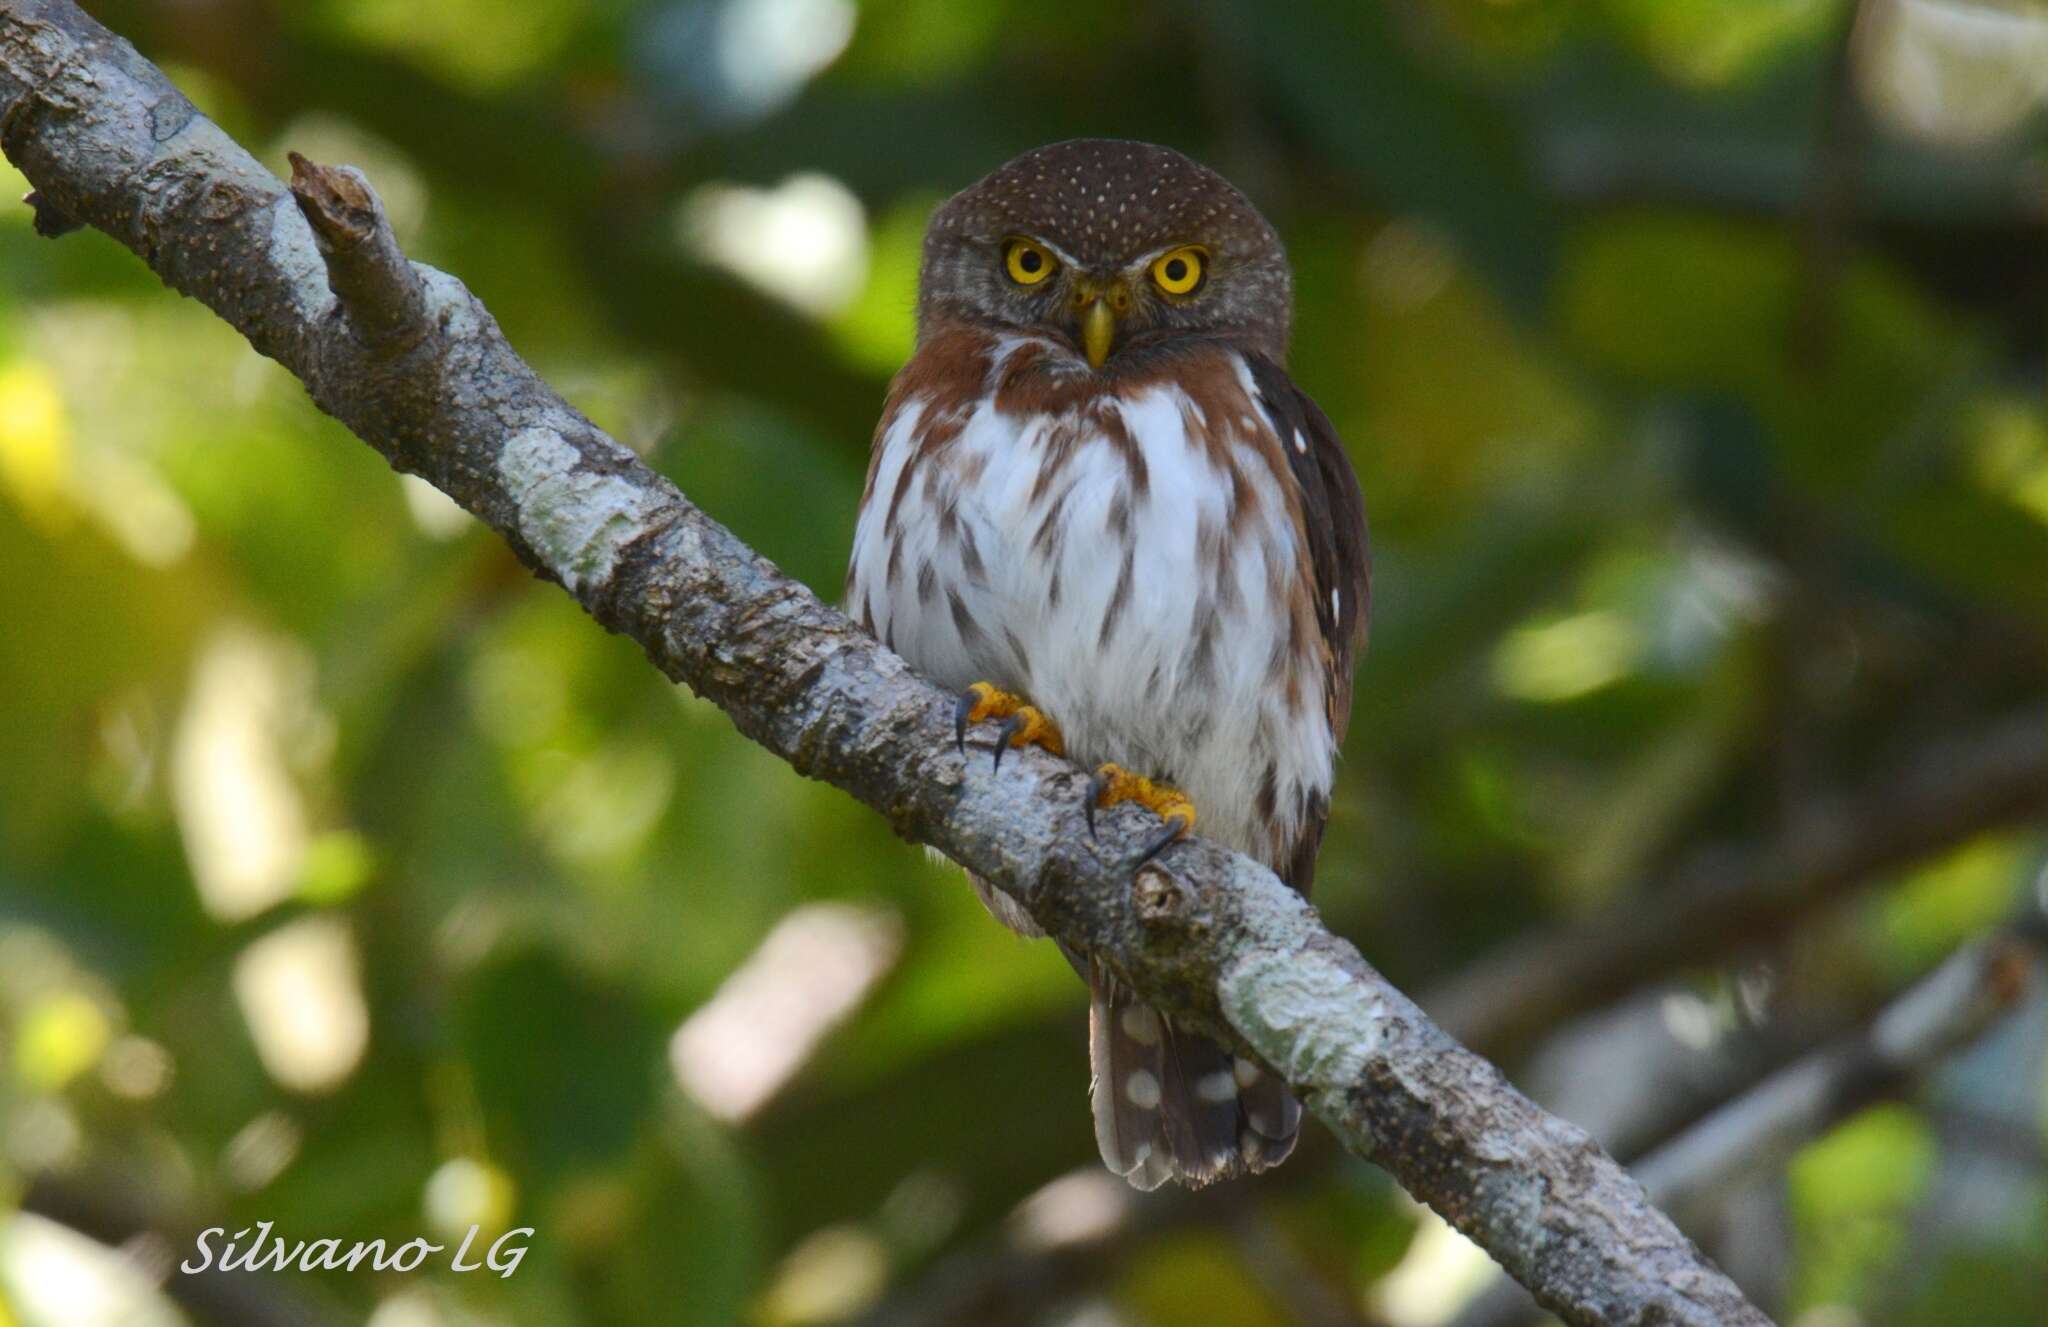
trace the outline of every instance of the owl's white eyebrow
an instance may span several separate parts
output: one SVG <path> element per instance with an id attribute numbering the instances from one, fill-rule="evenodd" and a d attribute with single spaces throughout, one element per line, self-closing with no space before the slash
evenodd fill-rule
<path id="1" fill-rule="evenodd" d="M 1158 247 L 1133 260 L 1124 270 L 1135 273 L 1143 270 L 1165 255 L 1179 249 L 1190 247 L 1195 242 L 1189 241 L 1176 241 Z M 1205 254 L 1209 252 L 1208 246 L 1201 246 Z"/>
<path id="2" fill-rule="evenodd" d="M 1028 239 L 1048 250 L 1062 265 L 1078 269 L 1082 266 L 1073 256 L 1056 244 L 1045 238 L 1019 231 L 1006 236 L 1006 240 L 1010 238 L 1021 238 Z"/>

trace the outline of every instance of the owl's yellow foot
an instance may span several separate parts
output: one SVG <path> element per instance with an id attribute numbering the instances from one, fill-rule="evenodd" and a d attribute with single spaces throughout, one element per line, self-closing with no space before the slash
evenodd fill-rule
<path id="1" fill-rule="evenodd" d="M 1095 833 L 1095 810 L 1127 802 L 1136 802 L 1160 817 L 1166 826 L 1164 833 L 1150 845 L 1139 859 L 1137 865 L 1142 866 L 1191 831 L 1196 821 L 1196 811 L 1191 801 L 1180 790 L 1129 771 L 1111 763 L 1100 766 L 1091 780 L 1086 812 L 1090 833 Z"/>
<path id="2" fill-rule="evenodd" d="M 1041 711 L 1018 696 L 986 682 L 972 684 L 960 698 L 956 707 L 956 745 L 963 753 L 967 726 L 992 718 L 1003 719 L 996 741 L 994 767 L 999 770 L 1004 753 L 1009 749 L 1035 744 L 1055 755 L 1064 755 L 1063 739 L 1056 725 Z"/>

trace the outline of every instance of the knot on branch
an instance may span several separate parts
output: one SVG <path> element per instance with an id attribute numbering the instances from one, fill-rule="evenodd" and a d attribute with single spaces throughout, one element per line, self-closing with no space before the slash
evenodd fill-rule
<path id="1" fill-rule="evenodd" d="M 1133 879 L 1132 900 L 1134 913 L 1140 923 L 1148 928 L 1159 928 L 1178 922 L 1195 922 L 1193 929 L 1200 929 L 1200 919 L 1196 915 L 1197 900 L 1193 888 L 1157 862 L 1149 862 L 1139 869 Z"/>

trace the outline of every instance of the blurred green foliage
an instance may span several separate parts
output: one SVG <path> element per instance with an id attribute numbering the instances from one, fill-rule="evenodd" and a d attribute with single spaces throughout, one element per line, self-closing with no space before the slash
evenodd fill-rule
<path id="1" fill-rule="evenodd" d="M 1800 807 L 2044 696 L 2048 637 L 2048 417 L 2044 417 L 2043 117 L 2031 102 L 1984 130 L 2001 64 L 2038 47 L 1945 45 L 1947 0 L 1865 4 L 1904 20 L 1923 81 L 1908 88 L 1841 0 L 1367 0 L 955 3 L 951 0 L 108 0 L 91 6 L 269 163 L 290 149 L 366 167 L 414 254 L 467 280 L 549 381 L 792 575 L 835 597 L 882 390 L 909 347 L 918 242 L 930 206 L 1022 148 L 1085 132 L 1173 142 L 1236 178 L 1281 226 L 1299 277 L 1294 373 L 1337 421 L 1367 489 L 1376 546 L 1375 623 L 1317 890 L 1324 913 L 1399 982 L 1422 988 L 1515 935 L 1626 897 L 1697 842 L 1769 839 Z M 316 413 L 295 381 L 98 235 L 38 241 L 24 208 L 0 207 L 0 1101 L 0 1196 L 54 1173 L 186 1221 L 349 1240 L 537 1228 L 516 1276 L 292 1274 L 266 1283 L 376 1324 L 830 1322 L 912 1289 L 1048 1209 L 1082 1222 L 1088 1189 L 1033 1192 L 1092 1161 L 1080 987 L 1057 954 L 991 925 L 960 881 L 839 794 L 793 776 L 521 569 L 493 539 Z M 1800 1321 L 2038 1323 L 2043 1219 L 2040 1035 L 2001 1042 L 2030 1152 L 1970 1223 L 1921 1219 L 1973 1145 L 1940 1123 L 1959 1089 L 1858 1115 L 1770 1182 L 1793 1237 L 1758 1277 Z M 1295 1280 L 1399 1324 L 1442 1320 L 1415 1285 L 1450 1285 L 1420 1218 L 1379 1174 L 1312 1147 L 1280 1179 L 1128 1236 L 1094 1264 L 1047 1260 L 1003 1322 L 1296 1322 Z M 1755 949 L 1670 975 L 1716 997 L 1761 972 L 1778 997 L 1760 1022 L 1849 1019 L 1997 921 L 2042 867 L 2040 827 L 1973 841 Z M 83 1322 L 50 1302 L 51 1264 L 19 1222 L 0 1238 L 0 1325 Z M 766 971 L 722 1041 L 705 1009 Z"/>

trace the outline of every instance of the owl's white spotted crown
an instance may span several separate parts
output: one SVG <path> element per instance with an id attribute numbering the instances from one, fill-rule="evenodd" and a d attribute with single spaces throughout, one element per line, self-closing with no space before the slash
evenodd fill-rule
<path id="1" fill-rule="evenodd" d="M 991 227 L 1050 240 L 1083 265 L 1111 265 L 1149 249 L 1199 238 L 1222 249 L 1252 251 L 1280 246 L 1272 228 L 1243 194 L 1220 175 L 1174 149 L 1135 141 L 1085 139 L 1053 144 L 1019 155 L 952 199 L 934 218 L 933 227 L 988 234 Z"/>
<path id="2" fill-rule="evenodd" d="M 1024 290 L 1003 275 L 1002 247 L 1019 236 L 1046 245 L 1066 264 L 1098 284 L 1129 275 L 1135 267 L 1176 245 L 1199 246 L 1208 266 L 1199 296 L 1139 289 L 1137 304 L 1124 319 L 1127 342 L 1158 345 L 1178 337 L 1222 338 L 1283 362 L 1291 320 L 1291 280 L 1283 247 L 1275 230 L 1243 194 L 1220 175 L 1172 148 L 1132 141 L 1085 139 L 1052 144 L 1020 155 L 941 205 L 927 229 L 920 281 L 919 315 L 921 332 L 948 318 L 982 326 L 1072 335 L 1071 320 L 1054 304 L 1065 283 L 1053 279 Z"/>

